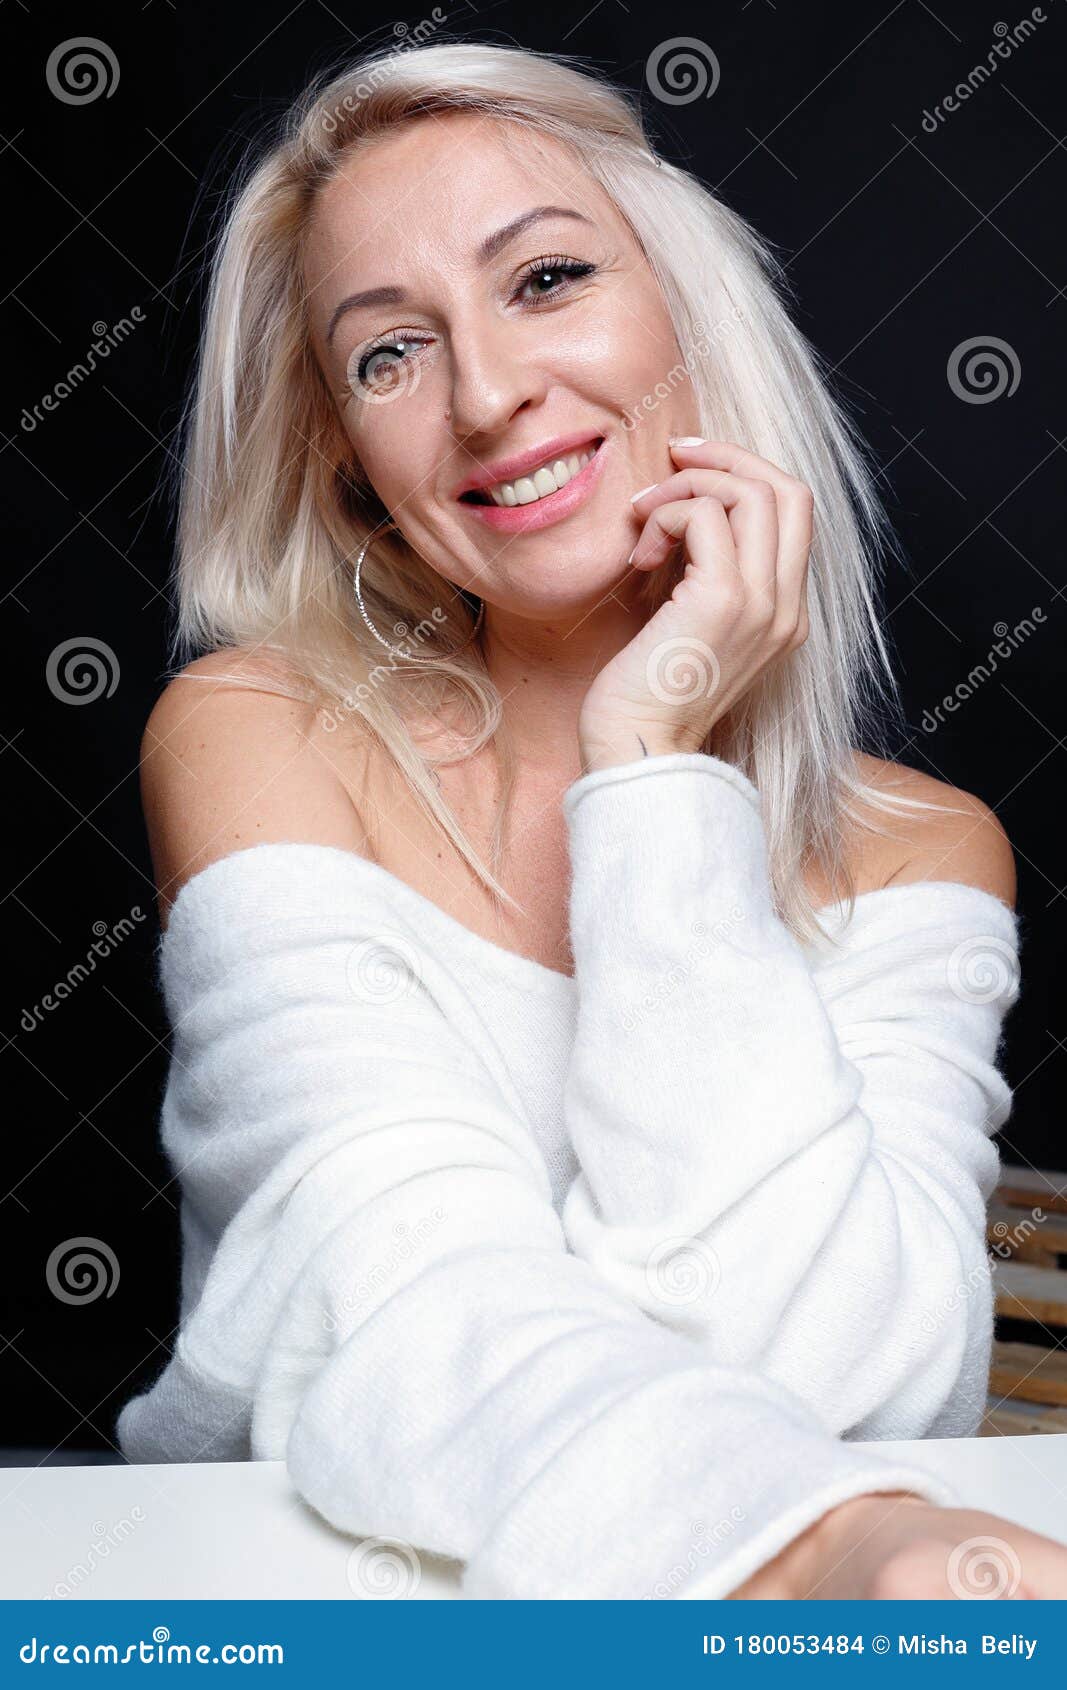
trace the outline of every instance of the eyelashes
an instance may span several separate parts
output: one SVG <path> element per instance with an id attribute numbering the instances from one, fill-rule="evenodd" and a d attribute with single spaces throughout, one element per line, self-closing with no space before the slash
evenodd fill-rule
<path id="1" fill-rule="evenodd" d="M 372 364 L 377 360 L 378 374 L 385 377 L 385 386 L 397 379 L 393 373 L 411 360 L 402 355 L 407 349 L 428 343 L 413 338 L 417 331 L 398 330 L 363 347 L 357 347 L 350 356 L 346 373 L 346 387 L 339 396 L 346 400 L 358 395 L 366 386 Z M 569 293 L 572 284 L 595 273 L 597 266 L 591 262 L 574 260 L 562 255 L 541 256 L 525 267 L 516 290 L 516 296 L 533 281 L 557 274 L 566 278 L 566 286 L 557 286 L 539 296 L 547 305 Z M 524 309 L 537 310 L 543 307 L 531 300 L 526 300 Z M 391 357 L 396 352 L 402 353 L 400 358 Z M 370 386 L 382 386 L 379 381 Z"/>
<path id="2" fill-rule="evenodd" d="M 561 254 L 537 259 L 524 270 L 520 284 L 520 288 L 545 274 L 560 273 L 571 279 L 580 279 L 594 272 L 597 267 L 592 263 L 572 260 Z M 550 294 L 540 296 L 546 298 L 556 298 L 561 290 L 556 289 Z"/>

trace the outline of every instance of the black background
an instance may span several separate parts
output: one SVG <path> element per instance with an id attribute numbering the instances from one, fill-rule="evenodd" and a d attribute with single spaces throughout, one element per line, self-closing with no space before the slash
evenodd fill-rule
<path id="1" fill-rule="evenodd" d="M 164 490 L 198 330 L 204 245 L 219 192 L 244 144 L 322 65 L 394 38 L 394 14 L 301 0 L 240 11 L 195 0 L 150 0 L 141 10 L 11 4 L 0 15 L 7 57 L 2 164 L 8 256 L 3 315 L 11 373 L 3 413 L 6 652 L 14 683 L 2 741 L 8 841 L 4 939 L 12 997 L 3 1026 L 3 1081 L 9 1108 L 0 1210 L 9 1263 L 2 1280 L 0 1439 L 10 1459 L 113 1450 L 113 1420 L 123 1402 L 162 1366 L 177 1314 L 177 1196 L 156 1143 L 167 1034 L 154 983 L 155 910 L 137 781 L 138 742 L 166 663 L 172 516 Z M 1061 840 L 1064 419 L 1067 157 L 1062 138 L 1067 3 L 1045 0 L 1045 21 L 934 134 L 921 121 L 1027 10 L 913 0 L 833 8 L 765 0 L 672 8 L 668 29 L 650 10 L 606 0 L 593 7 L 447 7 L 445 38 L 472 37 L 573 55 L 640 91 L 656 144 L 715 189 L 774 242 L 789 271 L 799 324 L 827 358 L 882 467 L 882 486 L 911 561 L 885 584 L 885 626 L 895 649 L 909 727 L 894 755 L 980 795 L 997 809 L 1017 851 L 1024 946 L 1024 994 L 1010 1020 L 1006 1067 L 1017 1101 L 1001 1145 L 1005 1160 L 1067 1168 L 1060 1123 L 1064 1079 L 1059 981 L 1067 925 Z M 644 66 L 662 40 L 687 34 L 707 43 L 722 69 L 713 98 L 666 106 L 647 90 Z M 111 96 L 73 106 L 50 94 L 44 68 L 54 46 L 78 35 L 106 40 L 120 68 Z M 979 404 L 958 397 L 947 378 L 949 356 L 964 340 L 992 336 L 1010 345 L 1021 376 L 1016 391 Z M 67 1305 L 49 1290 L 48 1258 L 57 1245 L 82 1236 L 105 1242 L 119 1266 L 110 1294 Z M 64 641 L 88 638 L 108 646 L 114 690 L 89 702 L 63 702 L 48 683 L 48 658 Z M 145 319 L 96 373 L 30 430 L 22 418 L 90 348 L 96 323 L 114 324 L 137 306 Z M 1037 606 L 1047 620 L 932 734 L 923 717 L 990 653 L 999 624 L 1013 628 Z M 135 907 L 144 918 L 68 1000 L 25 1031 L 24 1014 Z"/>

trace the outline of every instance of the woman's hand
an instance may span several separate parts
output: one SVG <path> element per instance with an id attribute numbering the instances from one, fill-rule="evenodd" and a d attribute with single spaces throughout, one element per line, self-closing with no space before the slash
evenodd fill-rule
<path id="1" fill-rule="evenodd" d="M 578 731 L 583 770 L 668 752 L 699 750 L 714 724 L 767 667 L 802 644 L 808 633 L 806 588 L 814 498 L 807 486 L 763 459 L 730 442 L 677 443 L 670 448 L 679 470 L 635 499 L 634 511 L 643 526 L 631 560 L 634 569 L 651 570 L 663 565 L 681 540 L 687 560 L 684 575 L 640 633 L 600 671 L 582 702 Z"/>
<path id="2" fill-rule="evenodd" d="M 1013 1523 L 980 1511 L 936 1506 L 910 1493 L 863 1494 L 833 1508 L 733 1592 L 732 1599 L 1064 1599 L 1067 1595 L 1067 1546 Z"/>

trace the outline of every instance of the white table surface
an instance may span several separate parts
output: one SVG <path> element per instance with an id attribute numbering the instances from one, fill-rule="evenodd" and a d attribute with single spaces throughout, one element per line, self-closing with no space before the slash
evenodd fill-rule
<path id="1" fill-rule="evenodd" d="M 0 1597 L 38 1599 L 370 1599 L 402 1594 L 417 1599 L 455 1599 L 459 1594 L 457 1565 L 421 1554 L 414 1558 L 336 1533 L 294 1492 L 283 1462 L 0 1468 Z M 1067 1544 L 1067 1435 L 1045 1435 L 869 1444 L 867 1448 L 942 1473 L 956 1486 L 966 1505 L 993 1512 Z"/>

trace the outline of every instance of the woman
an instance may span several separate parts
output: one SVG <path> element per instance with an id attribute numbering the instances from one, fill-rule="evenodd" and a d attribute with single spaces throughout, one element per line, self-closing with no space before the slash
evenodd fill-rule
<path id="1" fill-rule="evenodd" d="M 757 238 L 690 178 L 655 158 L 624 96 L 561 62 L 513 49 L 449 43 L 366 60 L 305 95 L 229 207 L 216 258 L 182 488 L 179 634 L 204 656 L 180 668 L 153 711 L 144 745 L 144 798 L 164 922 L 160 975 L 176 1037 L 162 1132 L 183 1196 L 182 1322 L 174 1357 L 150 1391 L 123 1409 L 118 1436 L 131 1460 L 286 1459 L 299 1492 L 341 1529 L 457 1557 L 471 1595 L 952 1595 L 960 1548 L 993 1527 L 1037 1594 L 1063 1593 L 1064 1551 L 1011 1525 L 955 1508 L 951 1488 L 919 1467 L 866 1455 L 863 1439 L 973 1434 L 983 1411 L 992 1319 L 983 1219 L 1010 1097 L 995 1062 L 1002 1017 L 1018 993 L 1012 852 L 993 814 L 974 797 L 857 751 L 884 661 L 869 583 L 881 519 L 860 456 L 767 277 Z"/>

